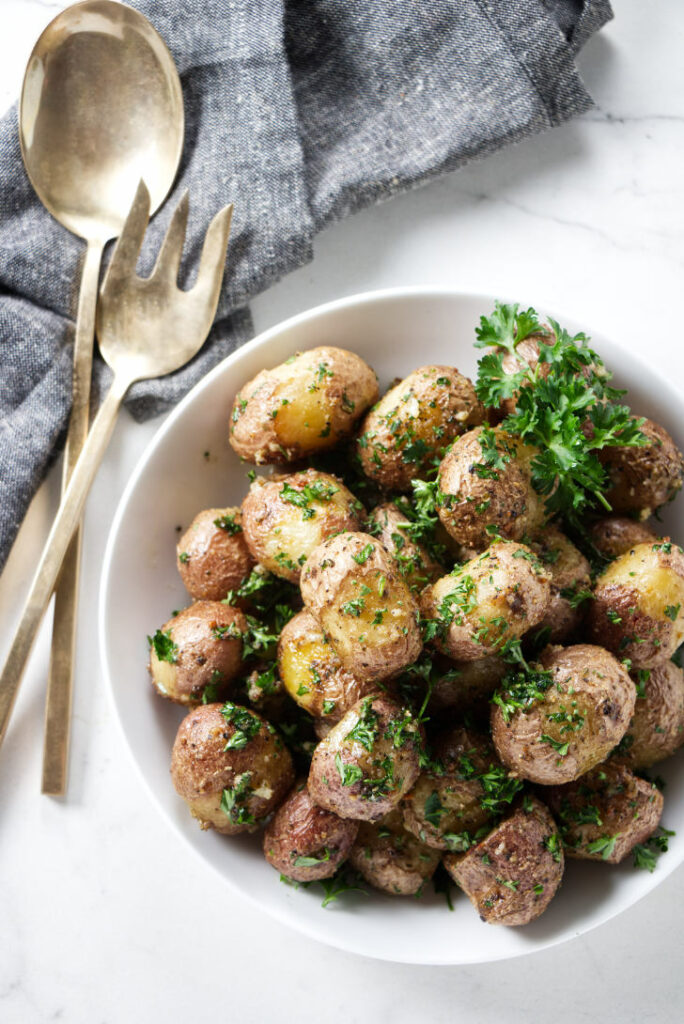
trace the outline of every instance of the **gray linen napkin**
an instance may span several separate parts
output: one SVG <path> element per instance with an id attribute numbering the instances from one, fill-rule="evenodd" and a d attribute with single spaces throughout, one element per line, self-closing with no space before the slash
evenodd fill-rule
<path id="1" fill-rule="evenodd" d="M 186 145 L 175 191 L 151 225 L 142 258 L 143 270 L 150 267 L 179 192 L 189 186 L 191 205 L 185 274 L 190 279 L 209 218 L 221 205 L 233 200 L 236 207 L 226 276 L 215 327 L 207 344 L 191 364 L 169 378 L 135 385 L 126 404 L 140 421 L 168 409 L 216 363 L 251 336 L 248 300 L 274 281 L 312 258 L 312 238 L 324 225 L 588 110 L 593 104 L 577 73 L 573 58 L 584 41 L 613 15 L 608 0 L 270 0 L 134 0 L 168 43 L 181 75 L 186 111 Z M 4 564 L 28 504 L 63 439 L 70 403 L 71 353 L 76 286 L 84 245 L 51 219 L 33 194 L 20 159 L 15 108 L 0 123 L 0 570 Z M 109 373 L 98 357 L 95 373 L 96 395 Z"/>

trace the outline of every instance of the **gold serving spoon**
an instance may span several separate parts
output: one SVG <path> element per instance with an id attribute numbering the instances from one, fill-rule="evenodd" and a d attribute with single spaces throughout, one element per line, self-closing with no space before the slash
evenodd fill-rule
<path id="1" fill-rule="evenodd" d="M 113 371 L 114 379 L 93 424 L 73 471 L 42 554 L 10 651 L 0 676 L 0 744 L 4 737 L 25 665 L 96 472 L 111 435 L 123 397 L 134 381 L 162 376 L 180 368 L 195 355 L 207 337 L 216 312 L 223 272 L 233 206 L 226 207 L 213 218 L 205 237 L 196 283 L 188 292 L 177 288 L 177 275 L 183 247 L 188 208 L 187 193 L 175 211 L 151 276 L 142 280 L 134 271 L 149 218 L 150 198 L 146 186 L 141 182 L 104 279 L 97 314 L 97 332 L 101 354 Z"/>
<path id="2" fill-rule="evenodd" d="M 184 119 L 181 86 L 173 60 L 161 37 L 144 17 L 135 10 L 110 0 L 86 0 L 64 10 L 45 28 L 30 57 L 24 79 L 19 112 L 21 149 L 28 176 L 41 201 L 60 223 L 87 242 L 80 287 L 74 346 L 73 401 L 64 460 L 63 489 L 67 484 L 88 432 L 95 313 L 100 265 L 105 242 L 118 236 L 141 178 L 149 189 L 153 211 L 162 203 L 175 178 L 183 145 Z M 47 691 L 42 786 L 42 792 L 59 796 L 66 791 L 80 547 L 80 529 L 73 538 L 56 590 L 51 657 Z"/>

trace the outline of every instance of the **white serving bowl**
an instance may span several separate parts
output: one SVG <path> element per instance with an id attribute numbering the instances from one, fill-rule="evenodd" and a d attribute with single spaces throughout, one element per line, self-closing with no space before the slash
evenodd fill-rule
<path id="1" fill-rule="evenodd" d="M 483 925 L 464 895 L 454 893 L 455 910 L 448 912 L 443 897 L 430 894 L 420 900 L 373 895 L 351 897 L 322 909 L 320 886 L 297 890 L 282 883 L 260 853 L 260 836 L 231 838 L 201 831 L 174 790 L 169 775 L 170 750 L 184 710 L 157 697 L 148 681 L 146 637 L 188 600 L 174 564 L 178 526 L 185 528 L 200 509 L 241 503 L 248 486 L 245 469 L 228 444 L 229 413 L 235 392 L 261 369 L 275 365 L 296 351 L 323 344 L 345 347 L 360 354 L 378 373 L 382 390 L 394 378 L 427 363 L 449 364 L 474 377 L 478 353 L 473 347 L 474 329 L 481 315 L 492 311 L 494 300 L 488 296 L 404 289 L 354 296 L 305 312 L 260 335 L 221 363 L 196 386 L 161 427 L 141 459 L 120 502 L 107 546 L 100 597 L 100 641 L 112 696 L 128 746 L 153 799 L 175 831 L 236 890 L 282 922 L 332 946 L 371 957 L 415 964 L 463 964 L 508 958 L 544 948 L 584 933 L 634 904 L 658 885 L 684 858 L 684 757 L 675 757 L 657 769 L 667 782 L 664 824 L 679 831 L 653 874 L 623 866 L 569 861 L 561 890 L 541 919 L 519 930 Z M 647 366 L 605 338 L 594 336 L 592 343 L 615 373 L 617 383 L 630 389 L 629 401 L 636 413 L 654 416 L 684 445 L 684 415 L 678 393 Z M 671 505 L 662 531 L 678 536 Z M 574 331 L 590 329 L 555 313 L 560 323 Z M 207 900 L 211 882 L 207 874 Z"/>

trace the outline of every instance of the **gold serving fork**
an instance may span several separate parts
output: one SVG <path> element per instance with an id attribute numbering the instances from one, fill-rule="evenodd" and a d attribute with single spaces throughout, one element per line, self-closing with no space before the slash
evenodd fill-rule
<path id="1" fill-rule="evenodd" d="M 151 275 L 143 280 L 134 272 L 149 218 L 151 196 L 141 181 L 104 279 L 97 309 L 97 330 L 100 352 L 115 375 L 74 468 L 44 548 L 24 609 L 0 678 L 0 745 L 4 737 L 26 663 L 90 488 L 110 438 L 122 400 L 134 381 L 160 377 L 181 368 L 196 354 L 208 336 L 216 311 L 224 269 L 233 205 L 223 208 L 213 219 L 206 234 L 195 285 L 188 292 L 178 289 L 177 278 L 184 243 L 188 209 L 187 192 L 176 208 Z"/>

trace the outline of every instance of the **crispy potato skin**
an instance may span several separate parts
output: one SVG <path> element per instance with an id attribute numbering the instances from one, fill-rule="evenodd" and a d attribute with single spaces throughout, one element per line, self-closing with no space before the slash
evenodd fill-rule
<path id="1" fill-rule="evenodd" d="M 454 368 L 443 366 L 423 366 L 390 389 L 364 419 L 357 444 L 357 451 L 364 473 L 384 490 L 409 491 L 412 480 L 418 478 L 444 448 L 467 428 L 482 422 L 484 411 L 476 396 L 472 382 Z"/>
<path id="2" fill-rule="evenodd" d="M 598 551 L 610 560 L 626 553 L 637 545 L 658 543 L 659 539 L 656 533 L 646 524 L 627 517 L 615 516 L 609 516 L 599 520 L 592 525 L 589 532 L 591 542 Z"/>
<path id="3" fill-rule="evenodd" d="M 493 829 L 487 837 L 463 854 L 450 853 L 444 856 L 443 863 L 453 879 L 463 890 L 483 920 L 488 923 L 515 926 L 526 924 L 542 915 L 559 888 L 564 870 L 564 860 L 561 838 L 554 820 L 545 805 L 535 797 L 526 800 L 527 811 L 522 806 Z"/>
<path id="4" fill-rule="evenodd" d="M 247 712 L 259 727 L 243 747 L 225 750 L 226 745 L 239 729 L 224 717 L 221 704 L 206 704 L 193 709 L 181 722 L 172 750 L 171 775 L 175 790 L 186 802 L 203 829 L 213 828 L 220 833 L 229 835 L 255 831 L 267 816 L 281 803 L 294 781 L 294 773 L 291 756 L 271 725 L 253 711 Z M 232 792 L 234 799 L 232 811 L 228 814 L 220 807 L 224 791 Z"/>
<path id="5" fill-rule="evenodd" d="M 481 443 L 485 436 L 482 427 L 477 427 L 456 440 L 440 464 L 438 476 L 439 491 L 441 495 L 438 515 L 447 532 L 463 547 L 481 551 L 488 546 L 492 538 L 487 528 L 496 528 L 503 538 L 517 540 L 534 533 L 545 521 L 544 501 L 532 488 L 530 466 L 535 450 L 497 428 L 493 431 L 497 452 L 506 461 L 502 468 L 494 469 L 489 466 Z"/>
<path id="6" fill-rule="evenodd" d="M 487 550 L 423 591 L 420 600 L 422 616 L 439 624 L 439 631 L 434 640 L 435 646 L 456 661 L 474 661 L 495 653 L 507 640 L 519 637 L 538 624 L 546 613 L 550 602 L 550 575 L 527 546 L 511 541 L 497 541 Z"/>
<path id="7" fill-rule="evenodd" d="M 299 581 L 302 564 L 313 549 L 328 537 L 341 531 L 354 531 L 362 529 L 363 508 L 351 492 L 334 476 L 310 469 L 303 472 L 270 480 L 257 479 L 253 483 L 242 505 L 242 520 L 245 541 L 254 559 L 271 572 L 294 583 Z"/>
<path id="8" fill-rule="evenodd" d="M 634 711 L 636 690 L 623 665 L 603 648 L 587 644 L 578 644 L 570 647 L 547 647 L 540 657 L 541 667 L 551 674 L 551 683 L 541 699 L 534 701 L 527 710 L 516 710 L 507 721 L 501 706 L 493 705 L 491 714 L 492 738 L 501 761 L 520 776 L 543 785 L 554 785 L 572 781 L 604 760 L 625 734 Z M 554 744 L 567 744 L 567 753 L 558 751 Z"/>
<path id="9" fill-rule="evenodd" d="M 311 552 L 302 570 L 301 591 L 304 603 L 328 637 L 343 666 L 354 675 L 367 681 L 387 679 L 416 660 L 422 648 L 422 639 L 418 623 L 419 611 L 417 603 L 395 562 L 379 541 L 367 534 L 350 532 L 330 538 Z"/>
<path id="10" fill-rule="evenodd" d="M 347 857 L 356 838 L 359 826 L 357 822 L 346 820 L 313 804 L 304 781 L 295 786 L 266 827 L 263 838 L 263 848 L 266 859 L 273 867 L 287 877 L 300 882 L 306 882 L 331 877 Z M 318 859 L 320 863 L 307 865 L 296 862 L 304 858 Z"/>
<path id="11" fill-rule="evenodd" d="M 419 893 L 426 880 L 432 876 L 440 860 L 439 852 L 423 844 L 403 828 L 399 813 L 395 809 L 376 823 L 364 822 L 360 824 L 358 835 L 349 857 L 350 862 L 368 883 L 377 889 L 390 895 L 410 896 Z"/>
<path id="12" fill-rule="evenodd" d="M 549 629 L 548 642 L 557 643 L 564 641 L 578 629 L 583 619 L 585 603 L 573 608 L 570 600 L 562 594 L 572 591 L 576 593 L 591 590 L 591 572 L 589 562 L 568 538 L 555 526 L 549 524 L 530 542 L 530 546 L 551 575 L 551 596 L 548 610 L 538 625 L 538 630 Z"/>
<path id="13" fill-rule="evenodd" d="M 304 609 L 293 617 L 283 628 L 278 645 L 278 658 L 279 674 L 285 688 L 293 700 L 313 716 L 334 723 L 338 722 L 359 699 L 375 689 L 375 685 L 358 678 L 344 668 L 314 617 Z"/>
<path id="14" fill-rule="evenodd" d="M 216 694 L 222 696 L 229 690 L 231 682 L 238 676 L 242 668 L 242 638 L 236 637 L 219 638 L 213 631 L 218 628 L 245 632 L 247 625 L 244 616 L 238 609 L 215 601 L 197 601 L 161 626 L 162 632 L 168 633 L 176 648 L 174 662 L 159 659 L 154 647 L 151 646 L 148 668 L 154 687 L 160 695 L 180 704 L 192 706 L 202 700 L 205 687 L 211 684 L 216 690 Z"/>
<path id="15" fill-rule="evenodd" d="M 392 810 L 412 787 L 420 772 L 419 757 L 422 746 L 422 730 L 409 711 L 390 698 L 378 694 L 361 699 L 315 748 L 308 779 L 308 789 L 314 803 L 345 818 L 376 821 Z M 402 739 L 396 746 L 396 734 L 400 726 Z"/>
<path id="16" fill-rule="evenodd" d="M 646 518 L 662 505 L 672 500 L 681 488 L 684 471 L 683 457 L 669 433 L 654 421 L 646 419 L 640 429 L 649 442 L 644 446 L 607 447 L 597 454 L 608 474 L 611 485 L 605 496 L 615 512 L 638 512 L 642 518 Z"/>
<path id="17" fill-rule="evenodd" d="M 185 587 L 193 599 L 221 601 L 229 590 L 236 589 L 253 568 L 255 561 L 246 544 L 241 525 L 241 513 L 239 508 L 206 509 L 197 515 L 177 544 L 177 566 Z M 216 524 L 223 516 L 226 520 L 228 530 Z"/>
<path id="18" fill-rule="evenodd" d="M 642 670 L 643 680 L 636 679 L 643 685 L 645 696 L 637 698 L 633 717 L 621 747 L 621 757 L 635 770 L 646 769 L 670 756 L 684 743 L 684 672 L 670 660 L 660 664 L 649 670 Z"/>
<path id="19" fill-rule="evenodd" d="M 430 770 L 422 772 L 413 788 L 402 801 L 401 810 L 404 827 L 429 847 L 440 850 L 454 849 L 454 843 L 448 839 L 450 835 L 468 832 L 471 836 L 490 819 L 492 813 L 482 807 L 483 787 L 479 777 L 499 761 L 488 738 L 464 727 L 457 727 L 437 737 L 433 753 L 444 770 L 438 773 Z"/>
<path id="20" fill-rule="evenodd" d="M 402 574 L 413 591 L 418 592 L 444 574 L 444 567 L 434 560 L 425 547 L 411 540 L 407 531 L 410 521 L 393 503 L 389 502 L 376 507 L 369 519 L 368 528 L 381 542 L 397 563 Z"/>
<path id="21" fill-rule="evenodd" d="M 236 397 L 231 412 L 230 444 L 240 457 L 255 464 L 286 464 L 331 448 L 352 434 L 359 418 L 378 398 L 377 378 L 371 368 L 357 355 L 341 348 L 322 346 L 295 355 L 275 368 L 262 371 L 242 388 Z"/>
<path id="22" fill-rule="evenodd" d="M 588 612 L 588 632 L 592 639 L 623 658 L 629 658 L 634 668 L 649 668 L 669 659 L 684 639 L 684 554 L 679 546 L 667 541 L 654 544 L 639 544 L 613 561 L 596 580 L 594 599 Z"/>
<path id="23" fill-rule="evenodd" d="M 649 837 L 658 826 L 663 807 L 663 796 L 653 784 L 636 776 L 623 764 L 615 760 L 609 760 L 572 783 L 546 789 L 544 795 L 551 810 L 559 822 L 567 856 L 571 858 L 597 860 L 615 864 L 620 863 L 636 845 Z M 591 844 L 614 837 L 614 845 L 592 851 Z M 601 822 L 587 821 L 587 817 L 597 818 Z"/>

